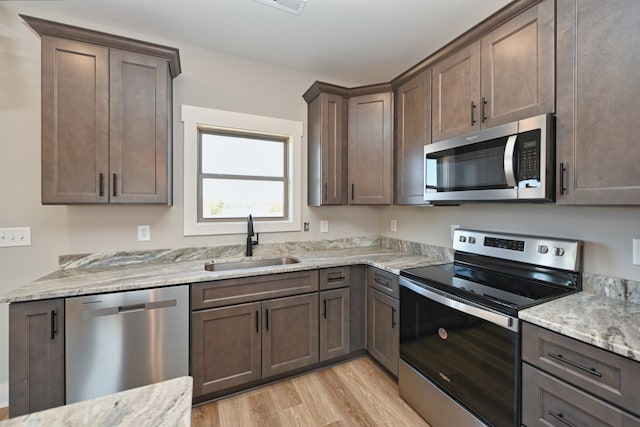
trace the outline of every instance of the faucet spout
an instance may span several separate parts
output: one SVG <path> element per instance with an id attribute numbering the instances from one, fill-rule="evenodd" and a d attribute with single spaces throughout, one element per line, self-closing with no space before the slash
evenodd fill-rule
<path id="1" fill-rule="evenodd" d="M 259 241 L 259 234 L 254 232 L 253 219 L 250 213 L 247 218 L 247 231 L 246 256 L 251 257 L 253 254 L 253 246 L 258 245 Z M 256 236 L 256 240 L 252 240 L 254 235 Z"/>

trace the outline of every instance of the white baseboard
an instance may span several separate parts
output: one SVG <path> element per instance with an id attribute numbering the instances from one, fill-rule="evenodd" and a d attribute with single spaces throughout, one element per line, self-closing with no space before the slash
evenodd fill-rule
<path id="1" fill-rule="evenodd" d="M 2 382 L 4 383 L 0 383 L 0 408 L 8 407 L 9 397 L 9 387 L 8 382 Z"/>

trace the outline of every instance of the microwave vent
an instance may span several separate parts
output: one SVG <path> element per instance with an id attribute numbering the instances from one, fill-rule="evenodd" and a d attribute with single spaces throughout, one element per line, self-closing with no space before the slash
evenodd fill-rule
<path id="1" fill-rule="evenodd" d="M 298 15 L 300 15 L 307 1 L 308 0 L 253 0 L 255 1 L 275 8 L 281 10 Z"/>

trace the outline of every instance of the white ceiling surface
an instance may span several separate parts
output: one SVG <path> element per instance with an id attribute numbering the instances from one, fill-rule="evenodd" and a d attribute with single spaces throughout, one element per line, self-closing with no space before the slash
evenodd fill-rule
<path id="1" fill-rule="evenodd" d="M 511 0 L 308 0 L 300 17 L 250 0 L 52 0 L 48 1 L 0 1 L 18 6 L 27 3 L 51 14 L 127 30 L 260 61 L 300 70 L 342 81 L 365 84 L 389 81 L 450 41 L 507 4 Z"/>

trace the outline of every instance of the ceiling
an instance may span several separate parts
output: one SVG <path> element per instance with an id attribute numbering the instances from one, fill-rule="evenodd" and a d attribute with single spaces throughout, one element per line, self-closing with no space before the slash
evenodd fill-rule
<path id="1" fill-rule="evenodd" d="M 388 81 L 415 64 L 511 1 L 509 0 L 308 0 L 300 17 L 250 0 L 72 0 L 22 1 L 0 1 L 0 5 L 11 3 L 18 9 L 22 4 L 49 14 L 41 18 L 65 17 L 161 38 L 308 72 L 326 79 L 353 84 L 368 84 Z M 76 22 L 62 18 L 57 20 L 68 23 Z"/>

